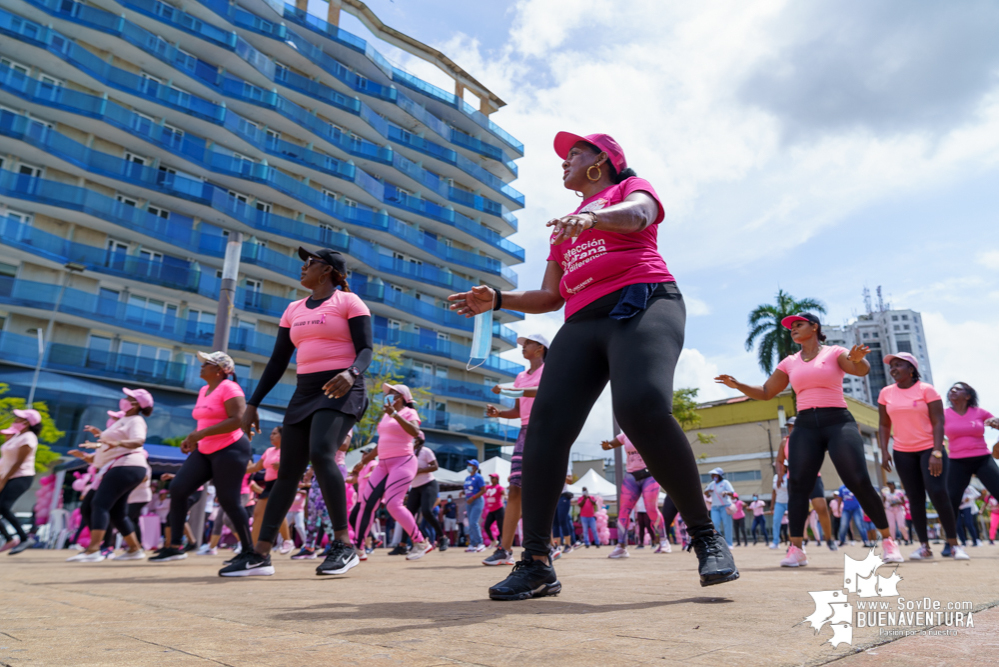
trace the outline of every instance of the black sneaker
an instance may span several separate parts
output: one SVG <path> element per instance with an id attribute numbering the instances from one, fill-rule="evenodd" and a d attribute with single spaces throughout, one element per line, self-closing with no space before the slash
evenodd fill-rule
<path id="1" fill-rule="evenodd" d="M 316 569 L 317 575 L 338 575 L 343 574 L 352 568 L 358 565 L 360 561 L 355 550 L 352 546 L 346 544 L 339 540 L 334 540 L 327 550 L 327 555 L 324 561 Z"/>
<path id="2" fill-rule="evenodd" d="M 734 562 L 734 559 L 723 537 L 712 528 L 707 532 L 691 536 L 691 543 L 687 550 L 693 549 L 698 557 L 699 565 L 700 583 L 702 587 L 728 582 L 739 578 L 739 573 Z"/>
<path id="3" fill-rule="evenodd" d="M 543 561 L 536 560 L 525 552 L 522 558 L 514 567 L 510 575 L 503 581 L 489 589 L 489 598 L 495 600 L 522 600 L 536 597 L 555 596 L 561 592 L 561 585 L 556 576 L 553 566 Z"/>
<path id="4" fill-rule="evenodd" d="M 449 540 L 446 536 L 442 536 L 438 541 L 438 549 L 442 552 L 447 550 L 450 545 Z"/>
<path id="5" fill-rule="evenodd" d="M 18 554 L 31 547 L 35 546 L 37 540 L 32 536 L 22 541 L 11 549 L 8 554 L 10 556 Z"/>
<path id="6" fill-rule="evenodd" d="M 392 550 L 386 554 L 392 556 L 397 555 L 404 555 L 408 554 L 408 549 L 405 543 L 401 543 Z"/>
<path id="7" fill-rule="evenodd" d="M 236 556 L 231 564 L 223 568 L 219 572 L 219 576 L 227 577 L 262 576 L 269 576 L 274 574 L 274 568 L 271 563 L 270 555 L 262 555 L 252 551 L 250 552 L 242 552 Z"/>
<path id="8" fill-rule="evenodd" d="M 181 550 L 171 546 L 170 546 L 161 549 L 148 559 L 149 562 L 165 562 L 186 559 L 188 554 Z"/>
<path id="9" fill-rule="evenodd" d="M 493 554 L 482 561 L 483 565 L 491 566 L 504 565 L 510 565 L 514 564 L 512 553 L 507 552 L 501 548 L 497 548 Z"/>

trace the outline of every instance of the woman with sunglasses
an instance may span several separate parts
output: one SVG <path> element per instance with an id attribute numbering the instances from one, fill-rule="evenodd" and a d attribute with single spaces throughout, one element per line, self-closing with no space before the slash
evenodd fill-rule
<path id="1" fill-rule="evenodd" d="M 248 517 L 241 500 L 242 481 L 251 455 L 250 441 L 241 430 L 242 419 L 245 408 L 245 394 L 236 381 L 233 359 L 224 352 L 216 351 L 209 354 L 199 351 L 198 356 L 203 362 L 199 376 L 207 383 L 200 390 L 192 415 L 198 424 L 196 430 L 190 433 L 181 444 L 181 452 L 189 454 L 170 484 L 171 506 L 169 518 L 171 542 L 148 560 L 152 562 L 165 562 L 187 558 L 181 542 L 184 534 L 184 523 L 190 496 L 201 486 L 213 481 L 221 509 L 230 519 L 241 544 L 241 553 L 252 552 Z M 242 576 L 227 573 L 228 567 L 220 571 L 221 576 Z M 240 570 L 241 574 L 257 573 Z"/>
<path id="2" fill-rule="evenodd" d="M 281 319 L 273 353 L 244 412 L 243 429 L 250 436 L 260 431 L 257 408 L 267 394 L 279 381 L 296 351 L 297 388 L 287 407 L 283 425 L 279 472 L 270 495 L 254 551 L 232 565 L 244 569 L 262 569 L 273 574 L 270 554 L 276 534 L 293 503 L 302 477 L 311 462 L 332 522 L 334 533 L 325 561 L 317 567 L 317 574 L 343 574 L 358 564 L 359 559 L 350 543 L 344 480 L 335 456 L 347 433 L 363 415 L 369 405 L 362 375 L 372 361 L 373 339 L 370 310 L 348 286 L 346 261 L 340 253 L 327 249 L 311 251 L 299 247 L 299 255 L 304 261 L 300 276 L 301 285 L 312 292 L 310 297 L 290 303 Z"/>

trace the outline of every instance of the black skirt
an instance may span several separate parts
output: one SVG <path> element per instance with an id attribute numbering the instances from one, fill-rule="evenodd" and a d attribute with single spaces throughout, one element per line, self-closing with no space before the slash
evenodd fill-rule
<path id="1" fill-rule="evenodd" d="M 287 406 L 284 422 L 287 425 L 299 423 L 318 410 L 333 409 L 355 417 L 359 422 L 366 411 L 369 403 L 364 382 L 363 375 L 356 378 L 350 390 L 341 398 L 328 398 L 321 388 L 345 369 L 340 369 L 298 375 L 296 390 Z"/>

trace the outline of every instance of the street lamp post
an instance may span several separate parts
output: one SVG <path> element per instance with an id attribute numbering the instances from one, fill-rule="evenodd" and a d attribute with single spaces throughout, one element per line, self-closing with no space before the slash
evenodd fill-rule
<path id="1" fill-rule="evenodd" d="M 27 334 L 36 333 L 38 342 L 38 356 L 27 401 L 27 407 L 30 408 L 32 406 L 42 364 L 44 355 L 44 334 L 40 327 L 27 330 Z"/>

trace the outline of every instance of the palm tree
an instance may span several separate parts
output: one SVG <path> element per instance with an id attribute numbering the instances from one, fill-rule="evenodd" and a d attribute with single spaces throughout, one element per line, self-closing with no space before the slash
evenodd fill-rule
<path id="1" fill-rule="evenodd" d="M 781 320 L 785 317 L 803 312 L 826 313 L 824 306 L 817 300 L 808 298 L 799 300 L 779 288 L 775 304 L 761 304 L 750 313 L 748 320 L 750 331 L 745 343 L 747 351 L 751 351 L 759 338 L 758 363 L 768 377 L 780 360 L 796 351 L 798 346 L 793 342 L 789 331 L 781 325 Z"/>

